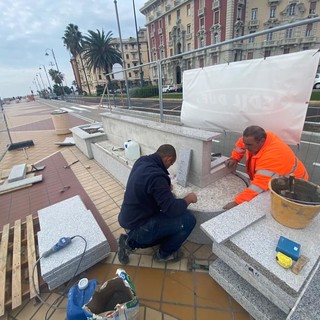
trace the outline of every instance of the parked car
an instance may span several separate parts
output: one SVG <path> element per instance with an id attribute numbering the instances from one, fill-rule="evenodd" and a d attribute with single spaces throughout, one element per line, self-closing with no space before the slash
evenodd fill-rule
<path id="1" fill-rule="evenodd" d="M 313 88 L 316 89 L 320 89 L 320 73 L 317 73 L 314 81 L 314 85 Z"/>
<path id="2" fill-rule="evenodd" d="M 176 90 L 177 89 L 173 86 L 171 85 L 164 85 L 162 88 L 162 92 L 164 93 L 175 92 Z"/>
<path id="3" fill-rule="evenodd" d="M 49 93 L 48 98 L 51 99 L 58 99 L 58 95 L 57 97 L 56 93 Z"/>

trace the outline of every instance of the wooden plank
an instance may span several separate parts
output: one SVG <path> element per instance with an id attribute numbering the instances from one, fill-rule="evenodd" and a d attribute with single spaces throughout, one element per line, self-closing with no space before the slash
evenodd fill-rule
<path id="1" fill-rule="evenodd" d="M 9 224 L 5 224 L 3 228 L 1 241 L 0 252 L 0 316 L 4 315 L 5 311 L 5 290 L 6 274 L 7 254 L 9 238 L 9 233 L 10 227 L 9 229 Z"/>
<path id="2" fill-rule="evenodd" d="M 38 272 L 36 267 L 33 274 L 33 268 L 36 262 L 36 251 L 35 247 L 34 228 L 32 215 L 28 215 L 26 218 L 27 228 L 27 243 L 28 263 L 29 281 L 30 299 L 36 296 L 36 291 L 39 292 L 39 289 Z"/>
<path id="3" fill-rule="evenodd" d="M 16 308 L 22 304 L 21 281 L 21 221 L 20 219 L 15 221 L 14 228 L 14 237 L 13 242 L 14 240 L 13 249 L 12 272 L 12 309 Z"/>

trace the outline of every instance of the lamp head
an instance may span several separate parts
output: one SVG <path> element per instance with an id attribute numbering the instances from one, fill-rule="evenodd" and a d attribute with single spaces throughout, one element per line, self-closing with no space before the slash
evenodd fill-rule
<path id="1" fill-rule="evenodd" d="M 45 55 L 48 56 L 50 55 L 46 52 Z"/>

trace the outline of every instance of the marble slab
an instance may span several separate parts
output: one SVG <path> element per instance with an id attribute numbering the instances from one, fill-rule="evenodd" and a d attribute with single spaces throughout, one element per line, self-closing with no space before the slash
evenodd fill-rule
<path id="1" fill-rule="evenodd" d="M 216 259 L 209 267 L 209 272 L 210 276 L 222 286 L 233 298 L 257 320 L 285 320 L 287 315 L 272 303 L 262 294 L 241 277 L 227 265 L 219 259 Z"/>
<path id="2" fill-rule="evenodd" d="M 271 207 L 270 200 L 270 192 L 266 192 L 256 197 L 250 202 L 245 202 L 237 206 L 202 224 L 201 228 L 213 241 L 217 243 L 221 243 L 227 240 L 231 237 L 249 226 L 265 216 L 267 212 L 269 212 Z"/>
<path id="3" fill-rule="evenodd" d="M 183 187 L 186 187 L 187 183 L 187 180 L 189 172 L 191 159 L 192 151 L 190 148 L 186 147 L 182 147 L 179 149 L 178 160 L 178 168 L 176 177 L 177 183 Z"/>

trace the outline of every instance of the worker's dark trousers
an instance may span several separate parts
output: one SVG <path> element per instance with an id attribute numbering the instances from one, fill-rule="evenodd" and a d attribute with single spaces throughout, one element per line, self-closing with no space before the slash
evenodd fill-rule
<path id="1" fill-rule="evenodd" d="M 128 234 L 127 244 L 133 249 L 150 247 L 155 245 L 160 244 L 160 252 L 161 256 L 165 257 L 178 250 L 189 235 L 193 229 L 196 223 L 196 219 L 192 213 L 187 209 L 183 214 L 175 217 L 169 217 L 165 214 L 161 213 L 150 218 L 147 223 L 135 229 L 131 230 Z"/>

